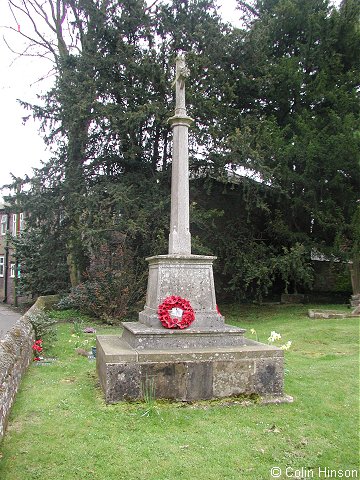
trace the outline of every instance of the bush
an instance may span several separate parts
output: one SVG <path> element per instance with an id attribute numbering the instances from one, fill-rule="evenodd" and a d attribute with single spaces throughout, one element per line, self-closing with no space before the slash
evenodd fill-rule
<path id="1" fill-rule="evenodd" d="M 130 309 L 144 294 L 145 277 L 143 272 L 139 269 L 138 275 L 132 261 L 132 256 L 125 252 L 125 248 L 121 238 L 116 238 L 112 237 L 112 243 L 103 243 L 92 256 L 90 267 L 86 273 L 85 280 L 77 286 L 73 288 L 70 294 L 62 299 L 57 305 L 59 309 L 65 309 L 74 308 L 79 310 L 83 313 L 114 323 L 114 320 L 118 321 L 124 319 Z"/>
<path id="2" fill-rule="evenodd" d="M 60 309 L 74 308 L 78 309 L 83 313 L 103 319 L 109 318 L 122 318 L 126 315 L 129 297 L 129 291 L 127 287 L 122 286 L 120 282 L 110 276 L 101 279 L 89 280 L 84 282 L 73 288 L 70 294 L 59 302 L 58 307 Z"/>
<path id="3" fill-rule="evenodd" d="M 37 340 L 42 339 L 46 339 L 49 343 L 53 341 L 56 337 L 56 330 L 54 326 L 57 322 L 56 320 L 49 317 L 45 312 L 41 310 L 37 310 L 36 312 L 32 312 L 28 314 L 28 318 L 33 328 L 35 333 L 35 337 Z"/>

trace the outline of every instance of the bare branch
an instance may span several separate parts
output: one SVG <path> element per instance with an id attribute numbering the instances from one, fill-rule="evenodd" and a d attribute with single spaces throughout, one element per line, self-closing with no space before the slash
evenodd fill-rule
<path id="1" fill-rule="evenodd" d="M 66 15 L 62 15 L 60 11 L 60 4 L 61 0 L 56 0 L 56 13 L 54 7 L 52 0 L 49 2 L 52 14 L 52 16 L 55 26 L 55 31 L 57 38 L 59 52 L 61 56 L 68 56 L 69 52 L 65 41 L 63 35 L 62 25 Z"/>
<path id="2" fill-rule="evenodd" d="M 84 32 L 81 19 L 79 17 L 77 9 L 75 4 L 73 0 L 70 0 L 69 2 L 71 6 L 72 11 L 75 18 L 76 23 L 79 30 L 80 36 L 80 41 L 82 45 L 84 41 Z"/>
<path id="3" fill-rule="evenodd" d="M 30 84 L 32 86 L 46 79 L 51 77 L 51 76 L 55 75 L 56 71 L 56 68 L 52 68 L 52 69 L 48 71 L 46 75 L 44 75 L 41 77 L 37 79 L 37 80 Z"/>
<path id="4" fill-rule="evenodd" d="M 44 19 L 50 28 L 51 27 L 44 17 L 44 12 L 42 15 L 43 10 L 36 0 L 29 0 L 23 1 L 24 9 L 18 5 L 12 0 L 8 0 L 9 5 L 11 5 L 15 8 L 20 11 L 29 19 L 32 24 L 35 33 L 41 40 L 41 42 L 37 41 L 34 39 L 20 32 L 19 33 L 26 38 L 50 50 L 56 60 L 57 54 L 51 43 L 45 38 L 43 34 L 40 33 L 34 20 L 33 16 L 28 7 L 29 4 L 35 11 L 39 15 Z M 37 10 L 36 7 L 40 10 L 40 14 Z M 15 30 L 11 27 L 8 27 L 13 30 Z"/>
<path id="5" fill-rule="evenodd" d="M 239 0 L 238 1 L 238 6 L 239 10 L 243 11 L 243 12 L 252 14 L 255 17 L 259 17 L 259 13 L 252 5 L 245 1 Z"/>
<path id="6" fill-rule="evenodd" d="M 63 23 L 66 17 L 67 11 L 66 7 L 64 2 L 63 1 L 62 6 L 63 8 L 61 13 L 60 14 L 60 22 Z"/>
<path id="7" fill-rule="evenodd" d="M 43 10 L 42 6 L 38 5 L 37 2 L 32 3 L 32 1 L 30 0 L 29 3 L 34 10 L 36 14 L 42 18 L 48 25 L 48 20 L 46 12 Z M 30 11 L 26 4 L 24 4 L 28 13 L 28 16 L 31 16 Z M 50 28 L 52 27 L 49 24 Z"/>
<path id="8" fill-rule="evenodd" d="M 145 9 L 145 12 L 151 10 L 151 8 L 152 8 L 157 4 L 159 0 L 155 0 L 150 6 Z"/>
<path id="9" fill-rule="evenodd" d="M 10 63 L 10 67 L 18 58 L 25 57 L 34 57 L 39 58 L 37 57 L 43 58 L 55 64 L 54 59 L 48 57 L 46 52 L 45 54 L 39 52 L 35 53 L 29 53 L 28 51 L 32 48 L 37 46 L 37 44 L 35 43 L 31 43 L 26 46 L 25 50 L 21 51 L 23 52 L 15 51 L 8 43 L 4 36 L 3 38 L 4 42 L 10 51 L 16 55 L 18 56 Z"/>
<path id="10" fill-rule="evenodd" d="M 43 43 L 27 35 L 22 32 L 18 32 L 14 27 L 9 27 L 5 26 L 7 27 L 2 27 L 8 29 L 15 32 L 28 40 L 34 44 L 43 48 L 48 49 L 50 50 L 49 45 L 49 43 Z M 16 53 L 18 52 L 14 52 L 6 40 L 5 37 L 3 37 L 4 41 L 9 49 L 14 53 Z"/>

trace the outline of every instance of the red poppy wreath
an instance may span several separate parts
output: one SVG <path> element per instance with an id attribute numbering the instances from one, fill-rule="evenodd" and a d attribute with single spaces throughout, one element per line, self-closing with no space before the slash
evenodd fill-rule
<path id="1" fill-rule="evenodd" d="M 195 319 L 194 311 L 189 301 L 178 296 L 168 296 L 158 307 L 158 317 L 162 325 L 166 328 L 174 329 L 178 328 L 180 329 L 184 329 L 190 326 Z"/>

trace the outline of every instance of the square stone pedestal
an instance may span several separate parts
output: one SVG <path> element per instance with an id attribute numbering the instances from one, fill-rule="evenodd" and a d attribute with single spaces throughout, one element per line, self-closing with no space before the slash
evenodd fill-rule
<path id="1" fill-rule="evenodd" d="M 169 296 L 173 295 L 185 298 L 189 301 L 195 313 L 195 320 L 190 328 L 217 328 L 224 325 L 224 318 L 217 312 L 216 305 L 216 299 L 212 263 L 217 258 L 213 256 L 191 255 L 160 255 L 147 258 L 149 265 L 149 272 L 147 290 L 146 303 L 143 311 L 139 313 L 139 322 L 147 325 L 151 327 L 158 327 L 159 323 L 157 311 L 159 305 Z"/>

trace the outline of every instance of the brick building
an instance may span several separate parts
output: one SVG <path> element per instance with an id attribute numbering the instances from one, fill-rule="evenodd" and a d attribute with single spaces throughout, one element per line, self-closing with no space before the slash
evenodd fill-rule
<path id="1" fill-rule="evenodd" d="M 19 278 L 20 270 L 11 241 L 11 236 L 19 236 L 24 227 L 24 213 L 13 213 L 6 204 L 0 203 L 0 302 L 17 305 L 18 299 L 16 288 L 17 278 Z"/>

